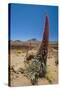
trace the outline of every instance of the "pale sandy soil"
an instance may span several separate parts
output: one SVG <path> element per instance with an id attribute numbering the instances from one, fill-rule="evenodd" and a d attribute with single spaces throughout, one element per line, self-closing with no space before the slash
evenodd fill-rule
<path id="1" fill-rule="evenodd" d="M 11 62 L 11 67 L 13 67 L 16 72 L 14 72 L 11 70 L 11 86 L 31 86 L 32 84 L 31 84 L 30 80 L 22 74 L 20 73 L 18 73 L 19 72 L 19 69 L 21 67 L 21 68 L 25 68 L 25 66 L 24 66 L 24 59 L 25 59 L 26 53 L 20 50 L 18 51 L 18 50 L 11 50 L 10 59 L 11 61 L 10 62 Z M 49 51 L 48 51 L 48 58 L 47 58 L 47 75 L 51 81 L 52 84 L 57 84 L 58 83 L 58 65 L 55 64 L 55 62 L 58 59 L 58 55 L 57 54 L 58 52 L 57 52 L 58 50 L 52 48 L 52 49 L 49 49 Z M 47 85 L 47 84 L 50 84 L 49 80 L 47 78 L 40 78 L 40 79 L 38 79 L 38 85 Z M 29 51 L 30 54 L 32 52 L 32 53 L 36 53 L 36 50 L 31 50 L 31 51 Z M 17 73 L 16 72 L 17 72 Z"/>

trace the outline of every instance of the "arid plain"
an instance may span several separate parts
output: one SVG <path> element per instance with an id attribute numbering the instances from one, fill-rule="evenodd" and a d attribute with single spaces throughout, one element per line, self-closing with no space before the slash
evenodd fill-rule
<path id="1" fill-rule="evenodd" d="M 18 70 L 21 68 L 25 68 L 24 60 L 25 61 L 26 60 L 26 56 L 28 53 L 28 57 L 30 55 L 35 55 L 36 54 L 39 47 L 38 46 L 42 43 L 35 40 L 32 40 L 32 41 L 25 42 L 23 43 L 19 41 L 14 41 L 16 42 L 11 41 L 10 46 L 10 52 L 9 56 L 10 64 L 9 62 L 10 66 L 10 71 L 9 69 L 10 73 L 10 82 L 11 86 L 14 86 L 12 87 L 17 86 L 31 86 L 32 85 L 30 80 L 26 77 L 25 78 L 24 74 L 20 74 L 22 73 Z M 58 44 L 53 42 L 54 43 L 49 44 L 48 49 L 47 64 L 47 69 L 46 78 L 39 78 L 38 80 L 38 84 L 36 85 L 44 85 L 53 84 L 57 84 L 58 82 Z M 31 46 L 29 43 L 31 42 Z"/>

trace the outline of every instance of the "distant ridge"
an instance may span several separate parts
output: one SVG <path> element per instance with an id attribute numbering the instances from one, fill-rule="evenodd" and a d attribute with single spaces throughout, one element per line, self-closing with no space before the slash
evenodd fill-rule
<path id="1" fill-rule="evenodd" d="M 34 39 L 30 39 L 27 41 L 39 41 L 37 39 L 33 38 Z"/>
<path id="2" fill-rule="evenodd" d="M 14 40 L 8 40 L 11 42 L 9 43 L 13 45 L 17 44 L 17 45 L 29 43 L 40 43 L 42 42 L 34 38 L 33 38 L 26 41 L 16 40 L 12 41 Z M 58 41 L 49 41 L 49 44 L 58 44 Z"/>

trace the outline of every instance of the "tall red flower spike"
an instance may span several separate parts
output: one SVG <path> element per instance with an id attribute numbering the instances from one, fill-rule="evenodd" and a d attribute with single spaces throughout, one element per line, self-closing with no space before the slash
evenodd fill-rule
<path id="1" fill-rule="evenodd" d="M 46 16 L 45 25 L 43 36 L 42 42 L 40 47 L 39 48 L 38 53 L 37 51 L 36 59 L 40 61 L 41 62 L 40 69 L 41 67 L 40 72 L 40 76 L 43 76 L 46 71 L 46 67 L 47 59 L 48 47 L 48 39 L 49 33 L 49 29 L 48 16 Z"/>
<path id="2" fill-rule="evenodd" d="M 45 26 L 43 35 L 43 39 L 40 47 L 39 48 L 38 52 L 37 53 L 37 57 L 41 55 L 43 56 L 41 57 L 43 57 L 47 56 L 48 50 L 48 42 L 49 30 L 49 29 L 48 16 L 46 16 Z"/>

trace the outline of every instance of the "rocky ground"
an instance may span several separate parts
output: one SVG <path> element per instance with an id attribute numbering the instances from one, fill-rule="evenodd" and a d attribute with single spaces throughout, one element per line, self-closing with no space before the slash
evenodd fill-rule
<path id="1" fill-rule="evenodd" d="M 10 64 L 11 62 L 10 66 L 10 70 L 11 76 L 10 75 L 11 86 L 31 86 L 32 85 L 30 79 L 29 79 L 19 72 L 19 68 L 25 68 L 24 59 L 25 61 L 26 56 L 26 52 L 22 50 L 12 49 L 10 55 Z M 48 52 L 47 65 L 47 71 L 46 78 L 39 78 L 38 81 L 38 85 L 42 85 L 53 84 L 57 84 L 58 82 L 58 64 L 57 66 L 56 62 L 58 59 L 58 50 L 53 48 L 49 48 Z M 34 54 L 37 53 L 35 52 L 37 51 L 33 49 L 28 52 Z"/>

